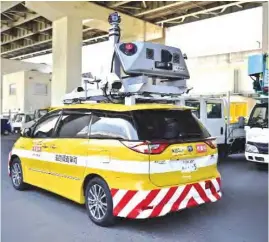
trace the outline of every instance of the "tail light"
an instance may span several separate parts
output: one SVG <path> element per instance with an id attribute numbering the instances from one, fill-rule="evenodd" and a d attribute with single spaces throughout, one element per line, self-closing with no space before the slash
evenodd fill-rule
<path id="1" fill-rule="evenodd" d="M 130 149 L 139 153 L 146 154 L 161 154 L 169 145 L 170 144 L 164 143 L 158 143 L 140 142 L 129 142 L 123 141 L 122 143 L 127 147 Z"/>
<path id="2" fill-rule="evenodd" d="M 208 140 L 204 141 L 210 148 L 215 149 L 217 148 L 217 144 L 216 139 L 210 139 L 212 140 Z"/>

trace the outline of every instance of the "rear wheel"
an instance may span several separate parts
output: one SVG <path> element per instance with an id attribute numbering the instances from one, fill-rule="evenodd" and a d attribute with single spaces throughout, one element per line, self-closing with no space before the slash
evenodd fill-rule
<path id="1" fill-rule="evenodd" d="M 21 191 L 26 189 L 27 188 L 27 184 L 23 182 L 23 173 L 20 160 L 18 159 L 20 158 L 16 158 L 12 161 L 10 169 L 11 173 L 11 178 L 13 187 L 17 190 L 19 190 Z"/>
<path id="2" fill-rule="evenodd" d="M 94 223 L 100 226 L 106 227 L 111 226 L 114 224 L 113 208 L 113 203 L 111 194 L 110 190 L 108 186 L 104 180 L 98 177 L 96 177 L 89 181 L 89 182 L 86 188 L 86 190 L 85 195 L 86 193 L 85 202 L 87 211 L 90 218 Z"/>

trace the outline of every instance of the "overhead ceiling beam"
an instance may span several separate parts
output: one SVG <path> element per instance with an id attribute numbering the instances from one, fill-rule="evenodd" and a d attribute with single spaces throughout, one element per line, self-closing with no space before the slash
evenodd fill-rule
<path id="1" fill-rule="evenodd" d="M 106 7 L 98 5 L 93 2 L 75 1 L 66 1 L 62 2 L 58 1 L 26 1 L 26 6 L 36 12 L 43 16 L 51 21 L 55 21 L 64 17 L 76 18 L 80 18 L 83 22 L 83 24 L 93 28 L 99 29 L 107 32 L 110 27 L 111 27 L 108 22 L 107 19 L 112 10 Z M 163 38 L 164 34 L 164 29 L 157 25 L 134 17 L 120 12 L 122 21 L 121 27 L 122 31 L 122 39 L 135 40 L 149 41 L 157 39 Z"/>
<path id="2" fill-rule="evenodd" d="M 1 1 L 1 13 L 2 13 L 19 4 L 23 2 L 24 1 Z"/>
<path id="3" fill-rule="evenodd" d="M 49 49 L 46 49 L 30 53 L 21 55 L 15 57 L 9 58 L 12 59 L 25 59 L 33 57 L 33 55 L 36 55 L 50 53 L 52 52 L 52 48 L 47 48 Z M 95 40 L 106 38 L 108 38 L 108 34 L 104 35 L 103 35 L 90 38 L 83 40 L 83 43 L 90 41 Z"/>
<path id="4" fill-rule="evenodd" d="M 230 7 L 243 4 L 249 2 L 253 2 L 251 1 L 240 1 L 235 2 L 232 2 L 228 4 L 226 4 L 219 6 L 211 8 L 201 10 L 201 11 L 196 12 L 184 15 L 179 16 L 177 17 L 171 18 L 164 20 L 162 20 L 155 23 L 159 24 L 162 24 L 171 22 L 182 19 L 186 19 L 188 17 L 196 16 L 200 14 L 212 13 L 212 11 L 222 10 L 224 8 L 226 9 Z"/>
<path id="5" fill-rule="evenodd" d="M 146 8 L 147 8 L 147 6 L 146 1 L 142 1 L 143 7 Z"/>
<path id="6" fill-rule="evenodd" d="M 128 9 L 139 10 L 142 8 L 140 7 L 126 6 L 122 6 L 119 8 L 124 9 Z"/>
<path id="7" fill-rule="evenodd" d="M 18 13 L 18 12 L 13 11 L 9 11 L 4 14 L 7 14 L 19 17 L 24 17 L 25 13 L 23 15 Z"/>
<path id="8" fill-rule="evenodd" d="M 14 60 L 19 59 L 25 59 L 30 58 L 35 56 L 32 55 L 45 54 L 46 54 L 47 51 L 48 53 L 52 52 L 52 48 L 47 49 L 43 50 L 42 50 L 26 54 L 20 55 L 15 57 L 9 58 Z"/>
<path id="9" fill-rule="evenodd" d="M 96 40 L 103 38 L 107 38 L 110 36 L 107 34 L 99 36 L 88 38 L 89 39 L 84 39 L 82 42 L 84 43 L 89 41 Z"/>
<path id="10" fill-rule="evenodd" d="M 131 1 L 117 1 L 116 3 L 110 4 L 109 3 L 108 7 L 113 8 L 115 8 L 123 5 L 130 2 Z"/>
<path id="11" fill-rule="evenodd" d="M 20 36 L 16 38 L 5 42 L 1 42 L 1 45 L 4 45 L 9 43 L 14 42 L 18 40 L 25 39 L 23 38 L 28 38 L 34 35 L 44 33 L 44 32 L 49 30 L 52 29 L 52 26 L 49 26 L 49 27 L 41 29 L 35 32 L 32 32 L 28 34 L 21 36 Z M 20 27 L 15 27 L 18 28 L 20 29 Z M 31 29 L 30 31 L 32 31 Z"/>
<path id="12" fill-rule="evenodd" d="M 2 13 L 2 15 L 3 15 L 12 21 L 15 20 L 11 17 L 6 13 Z"/>
<path id="13" fill-rule="evenodd" d="M 19 51 L 25 49 L 29 48 L 43 44 L 48 43 L 52 41 L 52 39 L 48 39 L 48 40 L 41 41 L 33 44 L 24 46 L 14 49 L 3 52 L 1 52 L 1 56 L 12 53 L 13 52 Z"/>
<path id="14" fill-rule="evenodd" d="M 1 29 L 1 33 L 7 30 L 8 30 L 13 27 L 18 26 L 25 23 L 37 18 L 41 16 L 37 14 L 33 14 L 29 13 L 26 18 L 21 18 L 17 21 L 8 26 L 2 27 Z"/>
<path id="15" fill-rule="evenodd" d="M 164 6 L 152 9 L 141 12 L 134 15 L 135 17 L 139 17 L 144 15 L 153 13 L 167 9 L 171 8 L 185 4 L 187 3 L 184 1 L 178 1 L 178 2 L 170 4 L 164 5 Z"/>

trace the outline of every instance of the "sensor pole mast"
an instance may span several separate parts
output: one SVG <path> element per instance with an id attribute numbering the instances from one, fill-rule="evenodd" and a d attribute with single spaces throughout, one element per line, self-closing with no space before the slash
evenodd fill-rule
<path id="1" fill-rule="evenodd" d="M 113 50 L 112 64 L 113 68 L 112 68 L 111 72 L 115 73 L 120 79 L 121 75 L 121 67 L 119 59 L 115 51 L 115 44 L 117 44 L 119 42 L 120 38 L 120 29 L 119 24 L 121 21 L 120 15 L 116 12 L 111 14 L 110 14 L 108 18 L 108 21 L 111 26 L 111 27 L 109 30 L 109 40 L 111 43 L 113 47 L 114 51 Z"/>

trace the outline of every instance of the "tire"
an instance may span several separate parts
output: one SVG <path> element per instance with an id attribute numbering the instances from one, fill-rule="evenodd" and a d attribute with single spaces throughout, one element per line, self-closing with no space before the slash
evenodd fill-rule
<path id="1" fill-rule="evenodd" d="M 226 145 L 218 145 L 218 156 L 220 160 L 224 159 L 228 157 L 228 146 Z"/>
<path id="2" fill-rule="evenodd" d="M 106 182 L 102 179 L 98 177 L 94 178 L 88 182 L 85 193 L 86 195 L 85 199 L 85 203 L 88 215 L 93 222 L 98 225 L 104 227 L 108 227 L 114 225 L 114 222 L 115 218 L 113 215 L 113 203 L 111 193 L 109 188 Z M 97 199 L 97 197 L 101 198 L 103 199 Z M 106 206 L 102 205 L 106 203 Z M 92 196 L 95 195 L 97 196 Z"/>
<path id="3" fill-rule="evenodd" d="M 26 189 L 27 188 L 27 184 L 23 182 L 23 173 L 20 160 L 19 158 L 15 158 L 11 163 L 10 168 L 11 179 L 13 187 L 17 190 L 22 191 Z"/>

